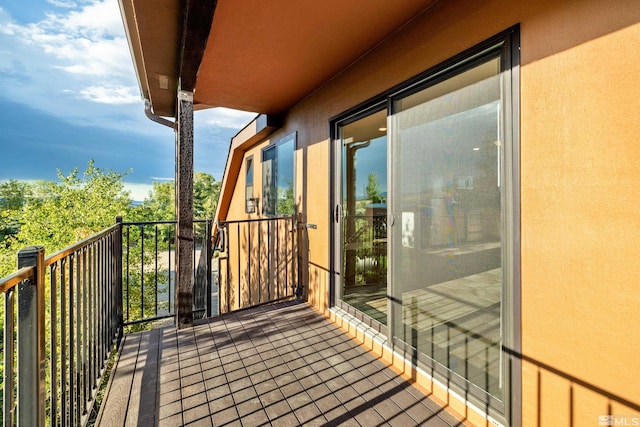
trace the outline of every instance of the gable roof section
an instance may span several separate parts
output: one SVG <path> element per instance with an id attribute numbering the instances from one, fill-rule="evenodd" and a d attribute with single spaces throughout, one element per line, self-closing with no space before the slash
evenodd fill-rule
<path id="1" fill-rule="evenodd" d="M 249 148 L 264 140 L 280 126 L 280 120 L 277 116 L 259 115 L 232 138 L 221 185 L 221 189 L 214 219 L 221 221 L 226 220 L 233 194 L 234 194 L 239 175 L 242 169 L 244 154 Z"/>

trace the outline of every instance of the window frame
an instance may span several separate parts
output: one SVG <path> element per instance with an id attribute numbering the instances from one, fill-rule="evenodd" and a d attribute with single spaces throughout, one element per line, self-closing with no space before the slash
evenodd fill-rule
<path id="1" fill-rule="evenodd" d="M 297 132 L 295 131 L 288 134 L 263 148 L 260 156 L 262 168 L 262 205 L 261 212 L 263 216 L 270 217 L 288 217 L 295 214 L 296 207 L 294 202 L 294 212 L 287 214 L 278 213 L 278 201 L 277 197 L 278 187 L 278 181 L 279 171 L 278 173 L 279 152 L 280 148 L 285 144 L 291 141 L 293 142 L 292 155 L 293 159 L 292 168 L 292 179 L 293 193 L 295 198 L 296 173 L 295 160 L 295 153 L 297 149 Z M 275 154 L 272 160 L 273 164 L 271 170 L 271 181 L 269 181 L 270 187 L 275 190 L 276 195 L 272 202 L 267 194 L 273 190 L 267 189 L 267 184 L 265 163 L 268 159 L 265 157 L 274 149 Z"/>
<path id="2" fill-rule="evenodd" d="M 255 165 L 253 155 L 249 155 L 245 160 L 245 212 L 250 214 L 257 213 L 257 200 L 254 196 L 254 185 Z"/>

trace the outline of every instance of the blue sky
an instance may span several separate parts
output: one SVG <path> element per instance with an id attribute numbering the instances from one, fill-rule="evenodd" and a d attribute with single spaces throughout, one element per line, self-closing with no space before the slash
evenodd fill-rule
<path id="1" fill-rule="evenodd" d="M 174 179 L 174 135 L 171 129 L 150 121 L 146 118 L 122 23 L 117 0 L 0 0 L 0 179 L 55 180 L 57 168 L 67 175 L 76 166 L 82 171 L 92 157 L 98 167 L 123 172 L 133 170 L 125 179 L 135 201 L 143 199 L 153 181 Z M 253 118 L 256 114 L 224 109 L 212 109 L 195 113 L 195 170 L 210 173 L 217 179 L 221 179 L 231 137 Z"/>

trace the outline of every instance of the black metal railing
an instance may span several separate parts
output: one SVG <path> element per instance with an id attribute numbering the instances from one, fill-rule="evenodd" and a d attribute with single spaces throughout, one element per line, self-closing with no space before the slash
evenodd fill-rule
<path id="1" fill-rule="evenodd" d="M 16 354 L 17 335 L 16 330 L 16 294 L 25 292 L 24 290 L 28 284 L 34 281 L 36 273 L 34 266 L 20 268 L 17 272 L 0 280 L 0 290 L 4 296 L 4 315 L 3 330 L 4 334 L 3 345 L 3 367 L 4 371 L 3 386 L 3 409 L 2 414 L 4 426 L 13 426 L 17 415 L 16 399 L 18 390 L 23 398 L 27 398 L 27 384 L 33 384 L 33 379 L 26 376 L 20 377 L 24 385 L 17 389 Z M 33 361 L 22 360 L 25 368 L 30 361 L 33 366 Z M 23 335 L 21 339 L 25 339 L 27 335 Z M 30 353 L 37 356 L 35 352 Z"/>
<path id="2" fill-rule="evenodd" d="M 174 245 L 176 221 L 154 221 L 150 222 L 122 222 L 123 254 L 123 316 L 125 326 L 155 321 L 175 316 L 175 249 Z M 211 237 L 212 229 L 212 220 L 194 220 L 194 243 L 193 264 L 194 278 L 194 316 L 201 318 L 215 316 L 218 312 L 217 291 L 214 283 L 211 260 L 213 254 Z"/>
<path id="3" fill-rule="evenodd" d="M 45 258 L 43 246 L 34 246 L 23 249 L 18 254 L 18 265 L 21 269 L 17 273 L 0 280 L 0 287 L 5 297 L 3 354 L 4 358 L 3 409 L 3 425 L 62 425 L 67 426 L 84 425 L 89 419 L 106 365 L 122 332 L 120 275 L 121 259 L 120 225 L 115 225 L 78 243 Z"/>
<path id="4" fill-rule="evenodd" d="M 45 258 L 43 246 L 28 247 L 18 253 L 18 272 L 0 279 L 0 294 L 4 295 L 4 336 L 2 348 L 3 374 L 1 424 L 5 426 L 61 425 L 66 426 L 86 425 L 92 415 L 101 382 L 107 374 L 107 362 L 114 353 L 126 327 L 135 328 L 144 323 L 174 316 L 175 271 L 172 245 L 175 234 L 175 221 L 143 222 L 123 222 L 119 217 L 115 225 Z M 211 220 L 195 220 L 194 225 L 194 315 L 200 317 L 216 315 L 218 311 L 212 269 Z"/>
<path id="5" fill-rule="evenodd" d="M 116 225 L 94 236 L 54 254 L 44 261 L 47 272 L 49 296 L 47 300 L 49 307 L 50 325 L 47 329 L 47 360 L 49 364 L 47 421 L 52 425 L 85 425 L 90 415 L 109 358 L 122 335 L 121 276 L 121 228 Z"/>
<path id="6" fill-rule="evenodd" d="M 297 296 L 301 291 L 298 275 L 298 243 L 295 217 L 276 217 L 272 218 L 230 221 L 221 222 L 218 226 L 218 236 L 216 249 L 220 251 L 219 266 L 220 312 L 228 312 Z"/>

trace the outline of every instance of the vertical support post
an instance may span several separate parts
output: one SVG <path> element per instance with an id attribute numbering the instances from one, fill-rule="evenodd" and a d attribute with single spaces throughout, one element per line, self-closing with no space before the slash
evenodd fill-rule
<path id="1" fill-rule="evenodd" d="M 121 216 L 117 216 L 116 221 L 118 227 L 114 235 L 112 253 L 113 261 L 112 284 L 114 292 L 112 294 L 114 299 L 113 304 L 115 305 L 114 310 L 116 317 L 115 322 L 116 322 L 115 326 L 117 329 L 117 343 L 118 347 L 123 336 L 124 313 L 123 306 L 123 255 L 122 244 L 123 220 Z"/>
<path id="2" fill-rule="evenodd" d="M 44 248 L 40 246 L 31 246 L 21 250 L 18 254 L 18 268 L 35 266 L 35 270 L 33 280 L 25 280 L 18 287 L 18 382 L 18 426 L 44 426 L 45 414 L 45 332 L 44 285 L 45 270 L 44 263 Z"/>
<path id="3" fill-rule="evenodd" d="M 176 325 L 179 329 L 192 326 L 193 322 L 193 252 L 194 248 L 193 229 L 193 93 L 179 89 L 177 99 L 176 163 L 176 274 L 176 288 L 175 297 Z"/>
<path id="4" fill-rule="evenodd" d="M 206 219 L 205 236 L 203 240 L 203 246 L 202 250 L 206 251 L 207 268 L 206 275 L 206 313 L 207 317 L 212 317 L 212 283 L 213 279 L 212 274 L 212 267 L 213 245 L 212 239 L 213 221 L 212 219 Z"/>

